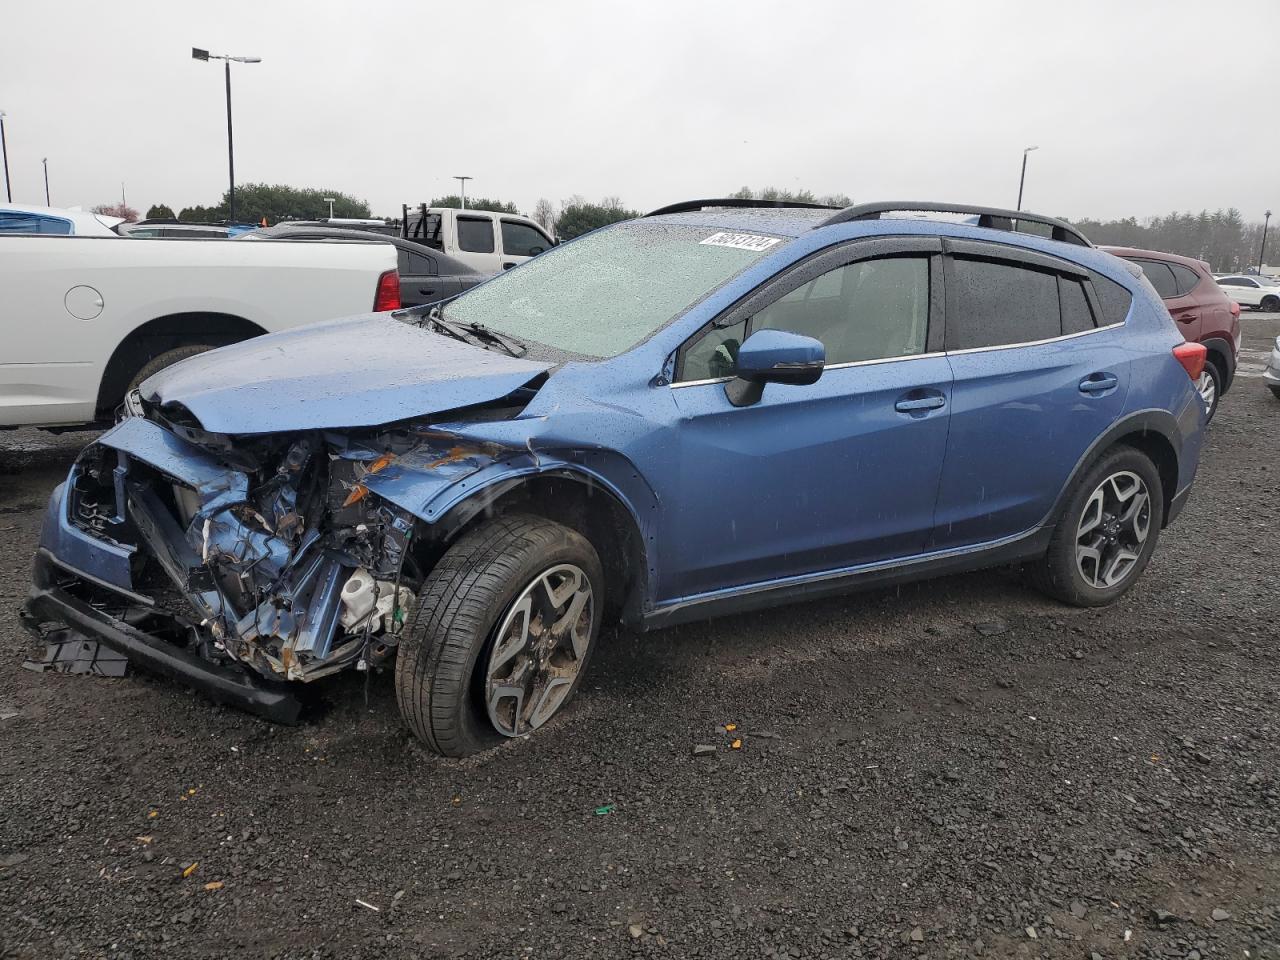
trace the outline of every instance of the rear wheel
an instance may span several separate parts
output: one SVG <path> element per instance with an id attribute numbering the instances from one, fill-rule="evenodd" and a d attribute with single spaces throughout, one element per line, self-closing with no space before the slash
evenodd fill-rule
<path id="1" fill-rule="evenodd" d="M 594 547 L 576 531 L 540 517 L 513 514 L 481 524 L 449 549 L 428 575 L 420 591 L 414 622 L 401 641 L 396 668 L 397 701 L 405 723 L 433 752 L 461 757 L 537 730 L 565 707 L 581 682 L 600 627 L 605 599 L 602 567 Z"/>
<path id="2" fill-rule="evenodd" d="M 1221 373 L 1213 361 L 1206 361 L 1201 375 L 1197 383 L 1197 389 L 1205 406 L 1206 416 L 1206 422 L 1212 419 L 1220 398 L 1223 378 Z"/>
<path id="3" fill-rule="evenodd" d="M 1273 295 L 1269 295 L 1262 300 L 1260 306 L 1261 310 L 1267 312 L 1275 312 L 1280 310 L 1280 299 Z"/>
<path id="4" fill-rule="evenodd" d="M 203 344 L 191 344 L 166 351 L 152 358 L 138 370 L 129 382 L 126 393 L 130 392 L 138 387 L 147 379 L 156 373 L 182 360 L 214 349 L 213 345 Z"/>
<path id="5" fill-rule="evenodd" d="M 1112 602 L 1132 587 L 1149 561 L 1156 544 L 1163 520 L 1163 493 L 1159 475 L 1149 457 L 1134 448 L 1120 445 L 1107 453 L 1078 482 L 1056 526 L 1047 553 L 1031 572 L 1037 586 L 1050 595 L 1075 606 L 1100 606 Z"/>

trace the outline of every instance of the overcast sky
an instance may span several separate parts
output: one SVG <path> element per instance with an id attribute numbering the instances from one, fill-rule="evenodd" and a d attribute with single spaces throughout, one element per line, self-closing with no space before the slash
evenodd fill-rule
<path id="1" fill-rule="evenodd" d="M 262 57 L 261 65 L 232 65 L 237 179 L 339 189 L 366 199 L 379 215 L 455 190 L 454 174 L 471 175 L 470 192 L 512 201 L 528 212 L 539 198 L 617 195 L 636 209 L 766 185 L 845 193 L 860 201 L 912 198 L 1013 206 L 1023 148 L 1032 144 L 1024 205 L 1067 217 L 1116 217 L 1235 206 L 1251 221 L 1280 202 L 1280 98 L 1273 61 L 1280 42 L 1280 2 L 1253 2 L 952 2 L 772 0 L 649 0 L 641 3 L 366 0 L 223 0 L 201 3 L 79 0 L 6 2 L 0 83 L 15 201 L 44 202 L 40 158 L 48 156 L 54 205 L 90 205 L 118 200 L 122 180 L 132 206 L 210 204 L 227 188 L 222 65 L 193 61 L 189 49 Z"/>

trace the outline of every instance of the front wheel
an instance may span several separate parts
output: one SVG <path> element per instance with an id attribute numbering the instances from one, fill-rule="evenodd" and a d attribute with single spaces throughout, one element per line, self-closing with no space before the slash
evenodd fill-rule
<path id="1" fill-rule="evenodd" d="M 156 373 L 184 359 L 212 350 L 214 346 L 207 344 L 190 344 L 166 351 L 148 360 L 134 375 L 127 386 L 126 393 L 138 388 L 142 383 Z"/>
<path id="2" fill-rule="evenodd" d="M 580 683 L 599 632 L 605 602 L 603 570 L 595 549 L 583 536 L 564 526 L 536 516 L 511 515 L 484 522 L 455 543 L 433 568 L 420 589 L 414 621 L 401 640 L 396 669 L 397 700 L 402 717 L 413 733 L 435 752 L 458 758 L 538 730 L 567 705 Z"/>
<path id="3" fill-rule="evenodd" d="M 1157 542 L 1163 519 L 1163 492 L 1160 477 L 1149 457 L 1133 448 L 1121 445 L 1104 455 L 1077 484 L 1055 528 L 1046 555 L 1031 571 L 1036 584 L 1043 592 L 1074 606 L 1099 606 L 1109 604 L 1131 588 L 1147 565 Z"/>

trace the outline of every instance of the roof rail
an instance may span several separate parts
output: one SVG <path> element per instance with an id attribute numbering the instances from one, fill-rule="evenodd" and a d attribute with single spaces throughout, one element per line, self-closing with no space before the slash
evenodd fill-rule
<path id="1" fill-rule="evenodd" d="M 788 200 L 772 200 L 741 198 L 722 198 L 685 201 L 658 208 L 645 215 L 647 217 L 694 211 L 710 208 L 783 208 L 826 209 L 835 210 L 840 208 L 825 204 Z"/>
<path id="2" fill-rule="evenodd" d="M 978 206 L 920 201 L 890 201 L 853 205 L 842 210 L 818 226 L 823 226 L 859 220 L 877 220 L 885 213 L 905 211 L 974 215 L 978 216 L 978 226 L 1014 232 L 1014 222 L 1021 221 L 1050 226 L 1053 240 L 1085 246 L 1094 246 L 1084 234 L 1069 224 L 1061 220 L 1025 211 L 1011 211 L 1006 209 Z"/>

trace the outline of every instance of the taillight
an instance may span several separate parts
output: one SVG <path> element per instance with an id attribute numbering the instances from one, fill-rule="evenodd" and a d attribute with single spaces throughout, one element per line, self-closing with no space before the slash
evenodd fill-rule
<path id="1" fill-rule="evenodd" d="M 1173 348 L 1173 355 L 1183 367 L 1192 381 L 1198 381 L 1203 371 L 1207 356 L 1207 348 L 1199 343 L 1185 342 Z"/>
<path id="2" fill-rule="evenodd" d="M 1240 304 L 1231 300 L 1230 308 L 1233 319 L 1239 320 L 1241 309 Z"/>
<path id="3" fill-rule="evenodd" d="M 396 310 L 401 307 L 399 279 L 397 270 L 391 270 L 381 274 L 378 280 L 373 308 L 374 312 Z"/>

